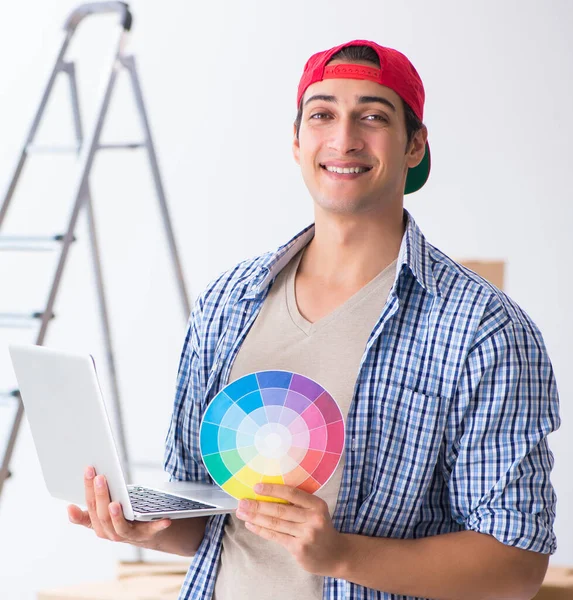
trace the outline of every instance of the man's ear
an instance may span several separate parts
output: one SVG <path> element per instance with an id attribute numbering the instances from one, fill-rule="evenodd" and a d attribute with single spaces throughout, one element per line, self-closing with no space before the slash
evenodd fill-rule
<path id="1" fill-rule="evenodd" d="M 408 168 L 413 168 L 419 165 L 423 158 L 425 153 L 425 146 L 428 136 L 428 132 L 426 127 L 424 124 L 415 134 L 408 148 L 407 155 L 407 160 L 406 160 Z"/>
<path id="2" fill-rule="evenodd" d="M 296 163 L 300 165 L 300 145 L 299 140 L 297 134 L 297 129 L 296 122 L 293 126 L 293 147 L 292 145 L 293 155 Z"/>

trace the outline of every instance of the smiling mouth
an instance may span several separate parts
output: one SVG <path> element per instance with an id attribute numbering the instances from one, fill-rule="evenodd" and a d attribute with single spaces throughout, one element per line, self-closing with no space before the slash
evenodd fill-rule
<path id="1" fill-rule="evenodd" d="M 361 174 L 370 171 L 373 167 L 344 167 L 326 166 L 321 164 L 320 167 L 330 173 L 343 174 Z"/>

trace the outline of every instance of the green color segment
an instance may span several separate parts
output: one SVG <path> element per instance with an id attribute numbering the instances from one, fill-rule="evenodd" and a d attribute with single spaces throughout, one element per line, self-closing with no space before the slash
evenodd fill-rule
<path id="1" fill-rule="evenodd" d="M 237 473 L 240 470 L 245 466 L 245 463 L 236 449 L 232 449 L 221 453 L 220 455 L 226 468 L 233 474 Z"/>
<path id="2" fill-rule="evenodd" d="M 218 485 L 222 485 L 234 475 L 227 468 L 221 457 L 221 454 L 211 454 L 203 457 L 208 470 L 211 475 Z"/>

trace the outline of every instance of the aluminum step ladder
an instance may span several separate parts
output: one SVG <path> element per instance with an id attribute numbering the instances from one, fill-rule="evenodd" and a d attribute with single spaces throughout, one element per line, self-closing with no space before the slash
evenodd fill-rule
<path id="1" fill-rule="evenodd" d="M 38 345 L 43 345 L 49 324 L 54 316 L 53 311 L 70 248 L 75 239 L 74 233 L 80 212 L 86 208 L 91 253 L 111 386 L 111 410 L 117 433 L 119 449 L 126 479 L 131 482 L 129 453 L 125 437 L 107 305 L 89 181 L 90 173 L 97 151 L 109 149 L 146 149 L 170 254 L 185 320 L 190 312 L 190 305 L 167 205 L 134 57 L 125 53 L 125 47 L 132 24 L 132 15 L 127 3 L 113 1 L 82 4 L 72 11 L 64 25 L 64 38 L 53 69 L 51 73 L 0 208 L 0 251 L 58 251 L 57 264 L 44 310 L 28 314 L 14 313 L 0 313 L 0 328 L 26 328 L 40 326 L 34 342 Z M 2 236 L 1 229 L 29 155 L 38 152 L 73 153 L 78 157 L 71 204 L 72 208 L 65 233 L 53 236 Z M 119 17 L 117 49 L 104 82 L 104 91 L 98 103 L 93 124 L 84 137 L 79 103 L 75 64 L 65 60 L 66 51 L 79 24 L 91 15 L 116 13 Z M 100 137 L 117 76 L 124 69 L 128 72 L 143 133 L 143 142 L 115 144 L 100 144 Z M 44 147 L 33 144 L 56 79 L 60 72 L 68 78 L 76 145 L 69 147 Z M 14 404 L 13 421 L 7 428 L 7 440 L 0 440 L 1 463 L 0 470 L 0 497 L 5 483 L 10 474 L 9 468 L 24 411 L 18 390 L 0 390 L 0 402 Z"/>

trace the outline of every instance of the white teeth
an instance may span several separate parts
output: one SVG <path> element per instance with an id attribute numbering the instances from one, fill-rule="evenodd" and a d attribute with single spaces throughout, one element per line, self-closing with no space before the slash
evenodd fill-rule
<path id="1" fill-rule="evenodd" d="M 324 166 L 327 171 L 341 174 L 358 173 L 362 173 L 368 171 L 369 169 L 365 167 L 360 167 L 344 168 L 332 166 Z"/>

